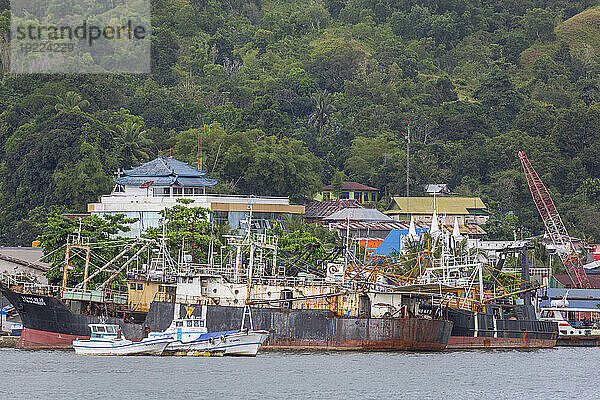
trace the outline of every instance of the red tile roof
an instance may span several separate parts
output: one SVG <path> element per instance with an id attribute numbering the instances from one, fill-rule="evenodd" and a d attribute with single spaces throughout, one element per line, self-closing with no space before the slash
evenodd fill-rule
<path id="1" fill-rule="evenodd" d="M 379 191 L 379 189 L 368 186 L 355 182 L 343 182 L 342 190 L 345 191 Z M 329 191 L 333 190 L 333 185 L 327 185 L 322 188 L 322 191 Z"/>
<path id="2" fill-rule="evenodd" d="M 363 208 L 358 201 L 354 199 L 332 199 L 334 200 L 320 201 L 314 201 L 305 207 L 305 219 L 321 219 L 329 216 L 335 212 L 347 208 Z"/>

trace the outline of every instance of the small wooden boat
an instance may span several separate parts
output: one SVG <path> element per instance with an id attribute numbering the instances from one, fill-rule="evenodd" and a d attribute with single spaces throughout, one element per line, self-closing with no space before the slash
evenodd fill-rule
<path id="1" fill-rule="evenodd" d="M 87 355 L 161 355 L 167 346 L 173 340 L 166 338 L 146 338 L 139 342 L 134 342 L 122 337 L 119 325 L 101 324 L 90 324 L 91 335 L 89 340 L 74 340 L 72 345 L 76 354 Z"/>

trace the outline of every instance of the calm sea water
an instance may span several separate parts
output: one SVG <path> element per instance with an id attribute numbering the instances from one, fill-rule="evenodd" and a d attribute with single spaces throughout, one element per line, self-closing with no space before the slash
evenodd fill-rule
<path id="1" fill-rule="evenodd" d="M 5 399 L 230 399 L 528 399 L 600 398 L 600 390 L 597 385 L 597 371 L 600 364 L 600 348 L 560 348 L 549 350 L 527 351 L 485 351 L 434 353 L 364 353 L 356 352 L 334 353 L 262 352 L 255 358 L 199 357 L 115 357 L 77 356 L 67 351 L 27 351 L 0 349 L 0 398 Z"/>

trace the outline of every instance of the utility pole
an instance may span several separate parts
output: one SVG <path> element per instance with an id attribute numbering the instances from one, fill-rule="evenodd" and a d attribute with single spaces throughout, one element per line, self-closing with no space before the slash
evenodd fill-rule
<path id="1" fill-rule="evenodd" d="M 196 152 L 196 169 L 197 167 L 200 172 L 202 169 L 202 131 L 198 129 L 198 135 L 197 137 L 198 143 L 196 144 L 198 148 Z M 204 125 L 202 125 L 202 129 L 204 129 Z"/>
<path id="2" fill-rule="evenodd" d="M 407 202 L 406 200 L 407 211 L 407 215 L 408 217 L 409 209 L 409 200 L 410 192 L 409 187 L 410 165 L 409 167 L 410 161 L 410 138 L 411 128 L 410 123 L 408 126 L 406 138 L 407 142 L 406 155 L 407 153 L 406 174 L 406 194 Z"/>
<path id="3" fill-rule="evenodd" d="M 199 113 L 198 118 L 198 122 L 202 124 L 202 130 L 198 130 L 197 141 L 197 168 L 198 170 L 202 170 L 202 138 L 203 130 L 205 134 L 206 127 L 203 121 L 202 117 Z"/>

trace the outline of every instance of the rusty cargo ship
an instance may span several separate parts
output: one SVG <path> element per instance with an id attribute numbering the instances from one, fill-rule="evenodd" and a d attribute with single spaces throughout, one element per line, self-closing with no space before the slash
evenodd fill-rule
<path id="1" fill-rule="evenodd" d="M 375 257 L 366 272 L 370 274 L 383 274 L 388 283 L 395 283 L 404 290 L 432 294 L 431 301 L 421 302 L 421 312 L 428 312 L 453 322 L 453 326 L 447 349 L 454 350 L 474 349 L 551 348 L 557 346 L 558 328 L 556 323 L 540 320 L 537 315 L 532 295 L 541 285 L 530 282 L 528 255 L 529 246 L 501 249 L 499 258 L 493 267 L 486 264 L 486 258 L 478 256 L 476 251 L 471 253 L 455 251 L 461 243 L 448 236 L 440 238 L 441 254 L 437 255 L 428 249 L 414 254 L 415 263 L 423 269 L 415 274 L 415 268 L 401 275 L 393 276 L 388 272 L 391 266 L 398 270 L 403 256 L 399 257 L 400 261 L 392 265 L 388 259 L 378 261 Z M 507 254 L 520 255 L 521 267 L 517 269 L 503 269 Z M 387 270 L 379 265 L 385 265 Z"/>
<path id="2" fill-rule="evenodd" d="M 366 315 L 354 316 L 343 315 L 327 309 L 295 309 L 289 306 L 291 299 L 269 308 L 258 306 L 252 308 L 254 326 L 270 331 L 270 336 L 264 347 L 274 349 L 362 350 L 386 350 L 431 351 L 443 350 L 446 346 L 452 329 L 452 323 L 446 320 L 412 315 L 408 308 L 409 303 L 414 311 L 419 306 L 411 296 L 405 299 L 404 314 L 396 316 L 389 315 L 379 318 Z M 89 337 L 88 324 L 104 321 L 120 325 L 126 338 L 139 341 L 148 331 L 162 330 L 171 323 L 174 307 L 186 307 L 191 304 L 202 304 L 206 301 L 182 303 L 163 301 L 152 301 L 147 313 L 132 310 L 126 307 L 115 307 L 116 302 L 90 296 L 86 300 L 83 291 L 77 301 L 72 294 L 70 300 L 42 294 L 35 290 L 21 290 L 0 284 L 0 289 L 18 311 L 23 321 L 23 331 L 17 347 L 29 349 L 47 349 L 70 348 L 74 339 Z M 240 321 L 243 307 L 211 304 L 203 304 L 207 309 L 207 326 L 209 330 L 216 331 L 230 329 Z M 332 300 L 334 295 L 326 298 Z"/>
<path id="3" fill-rule="evenodd" d="M 376 290 L 360 281 L 348 282 L 343 275 L 344 263 L 330 266 L 325 277 L 299 272 L 289 277 L 284 268 L 277 268 L 277 257 L 265 257 L 269 249 L 276 251 L 276 239 L 263 236 L 232 239 L 233 255 L 230 264 L 195 265 L 183 263 L 164 265 L 168 252 L 163 246 L 159 252 L 160 266 L 152 260 L 143 270 L 127 269 L 127 293 L 109 290 L 108 280 L 90 291 L 85 286 L 101 269 L 84 278 L 83 283 L 74 288 L 66 288 L 67 276 L 65 271 L 63 286 L 43 286 L 32 284 L 0 284 L 0 289 L 20 314 L 23 322 L 23 333 L 17 345 L 22 348 L 69 348 L 75 338 L 88 338 L 88 324 L 104 321 L 119 324 L 126 338 L 140 341 L 149 331 L 162 331 L 172 322 L 174 307 L 206 306 L 208 331 L 229 330 L 240 322 L 244 305 L 251 305 L 255 328 L 270 331 L 270 336 L 263 348 L 282 349 L 435 351 L 446 349 L 453 324 L 439 315 L 421 311 L 420 304 L 429 298 L 418 294 Z"/>

